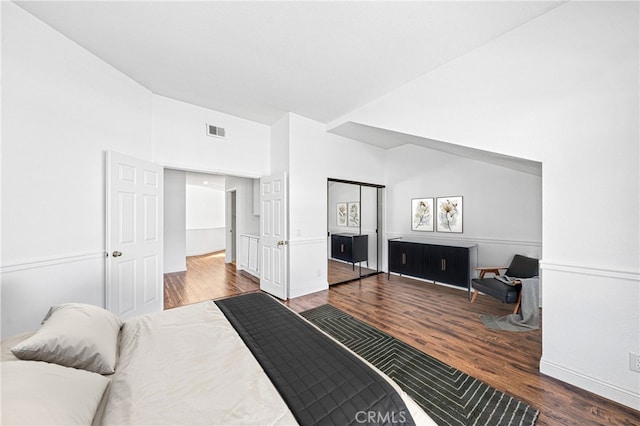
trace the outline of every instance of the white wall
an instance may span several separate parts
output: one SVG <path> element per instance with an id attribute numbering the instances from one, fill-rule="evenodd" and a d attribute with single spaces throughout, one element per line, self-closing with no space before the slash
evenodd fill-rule
<path id="1" fill-rule="evenodd" d="M 186 248 L 187 256 L 199 255 L 224 250 L 226 233 L 225 228 L 225 191 L 214 188 L 207 188 L 195 185 L 186 185 Z"/>
<path id="2" fill-rule="evenodd" d="M 542 252 L 542 177 L 413 145 L 405 145 L 387 151 L 387 237 L 408 236 L 415 238 L 445 240 L 459 240 L 478 244 L 478 265 L 508 265 L 515 253 L 540 259 Z M 445 196 L 463 196 L 463 233 L 424 232 L 411 230 L 411 198 L 435 198 Z"/>
<path id="3" fill-rule="evenodd" d="M 289 173 L 289 166 L 290 162 L 289 157 L 289 148 L 290 138 L 289 131 L 290 121 L 289 114 L 286 114 L 271 127 L 270 164 L 270 173 L 285 172 Z"/>
<path id="4" fill-rule="evenodd" d="M 343 117 L 336 124 L 349 121 L 543 162 L 542 200 L 543 353 L 540 371 L 640 410 L 640 375 L 629 370 L 628 352 L 640 353 L 640 296 L 639 121 L 639 4 L 635 2 L 568 2 L 536 19 Z"/>
<path id="5" fill-rule="evenodd" d="M 225 250 L 226 238 L 226 232 L 225 227 L 218 227 L 214 228 L 186 229 L 187 256 L 195 256 L 222 251 Z"/>
<path id="6" fill-rule="evenodd" d="M 104 305 L 105 150 L 113 150 L 180 169 L 257 177 L 268 173 L 270 157 L 270 130 L 267 126 L 154 95 L 115 69 L 10 2 L 2 2 L 2 122 L 2 336 L 36 328 L 51 304 L 74 301 Z M 216 139 L 205 136 L 206 122 L 226 127 L 228 139 Z M 248 228 L 255 232 L 259 227 L 255 218 Z"/>
<path id="7" fill-rule="evenodd" d="M 105 194 L 105 150 L 112 150 L 151 161 L 151 93 L 133 81 L 12 3 L 2 2 L 2 276 L 2 336 L 38 327 L 51 304 L 74 301 L 104 306 Z"/>
<path id="8" fill-rule="evenodd" d="M 178 170 L 164 169 L 164 273 L 186 271 L 186 188 L 186 172 Z"/>
<path id="9" fill-rule="evenodd" d="M 350 195 L 337 190 L 332 193 L 327 207 L 327 177 L 387 185 L 385 200 L 386 212 L 384 236 L 408 235 L 426 237 L 425 233 L 411 232 L 410 227 L 410 198 L 455 195 L 465 195 L 465 232 L 461 235 L 430 233 L 434 238 L 463 239 L 479 243 L 480 260 L 490 263 L 508 264 L 515 252 L 541 258 L 541 177 L 411 145 L 389 150 L 384 150 L 328 133 L 321 124 L 294 114 L 289 114 L 290 198 L 290 296 L 294 297 L 326 288 L 326 257 L 329 251 L 326 235 L 327 225 L 335 231 L 348 232 L 354 228 L 335 227 L 335 203 L 339 201 L 353 201 L 358 198 L 357 190 Z M 493 205 L 501 200 L 514 204 L 513 211 L 519 212 L 506 219 L 497 218 Z M 381 253 L 381 268 L 386 267 L 386 256 Z M 364 221 L 363 228 L 373 228 Z M 336 199 L 350 196 L 355 199 Z"/>
<path id="10" fill-rule="evenodd" d="M 289 168 L 290 172 L 289 189 L 289 232 L 290 298 L 299 296 L 328 288 L 327 275 L 327 178 L 333 178 L 379 184 L 384 181 L 384 151 L 378 148 L 328 133 L 323 124 L 294 114 L 289 114 Z"/>
<path id="11" fill-rule="evenodd" d="M 264 125 L 153 94 L 153 126 L 154 160 L 169 167 L 190 171 L 208 172 L 216 174 L 257 177 L 268 174 L 270 167 L 270 128 Z M 206 135 L 206 123 L 226 128 L 226 139 L 213 138 Z"/>

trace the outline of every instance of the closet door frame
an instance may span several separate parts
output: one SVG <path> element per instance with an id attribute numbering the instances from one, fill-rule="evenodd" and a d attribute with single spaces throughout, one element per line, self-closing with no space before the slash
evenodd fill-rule
<path id="1" fill-rule="evenodd" d="M 330 208 L 330 189 L 331 183 L 340 183 L 358 186 L 359 199 L 357 201 L 360 203 L 362 215 L 362 187 L 376 188 L 376 207 L 374 212 L 376 216 L 375 222 L 376 248 L 376 268 L 375 272 L 363 274 L 361 269 L 361 264 L 358 265 L 359 271 L 358 277 L 333 283 L 331 281 L 328 285 L 341 284 L 357 280 L 382 273 L 383 273 L 381 266 L 383 243 L 383 224 L 384 202 L 384 196 L 383 191 L 387 188 L 383 185 L 356 181 L 332 178 L 327 178 L 327 209 L 328 213 L 327 224 L 327 233 L 328 239 L 331 235 L 330 226 L 331 214 L 335 214 Z M 360 221 L 358 227 L 353 228 L 355 234 L 356 229 L 358 234 L 362 236 L 362 221 Z M 344 200 L 347 201 L 355 201 L 353 200 Z"/>

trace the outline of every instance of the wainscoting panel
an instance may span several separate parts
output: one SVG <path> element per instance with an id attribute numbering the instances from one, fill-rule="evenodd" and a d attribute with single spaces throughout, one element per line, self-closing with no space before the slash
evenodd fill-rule
<path id="1" fill-rule="evenodd" d="M 293 298 L 319 291 L 328 289 L 327 272 L 327 238 L 319 238 L 317 239 L 304 239 L 290 240 L 289 247 L 289 269 L 290 273 L 289 282 L 289 298 Z"/>
<path id="2" fill-rule="evenodd" d="M 226 236 L 225 227 L 219 228 L 188 229 L 186 229 L 186 255 L 189 256 L 201 255 L 218 251 L 225 249 L 225 238 Z"/>
<path id="3" fill-rule="evenodd" d="M 80 302 L 105 307 L 105 262 L 104 251 L 86 253 L 65 255 L 53 258 L 30 260 L 2 266 L 1 330 L 1 336 L 6 337 L 14 334 L 37 329 L 51 306 L 68 302 Z"/>
<path id="4" fill-rule="evenodd" d="M 629 352 L 640 353 L 640 274 L 634 271 L 612 269 L 542 260 L 541 268 L 544 287 L 542 304 L 543 308 L 541 372 L 640 411 L 640 374 L 629 369 Z"/>

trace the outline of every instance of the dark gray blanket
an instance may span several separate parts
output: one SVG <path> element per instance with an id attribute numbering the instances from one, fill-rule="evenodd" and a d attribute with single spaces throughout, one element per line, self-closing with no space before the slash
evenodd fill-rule
<path id="1" fill-rule="evenodd" d="M 251 293 L 215 302 L 222 311 L 252 352 L 283 398 L 300 424 L 305 425 L 319 424 L 324 425 L 362 425 L 365 418 L 375 420 L 364 424 L 414 425 L 413 420 L 401 397 L 386 380 L 346 349 L 319 331 L 313 326 L 272 298 L 262 293 Z"/>

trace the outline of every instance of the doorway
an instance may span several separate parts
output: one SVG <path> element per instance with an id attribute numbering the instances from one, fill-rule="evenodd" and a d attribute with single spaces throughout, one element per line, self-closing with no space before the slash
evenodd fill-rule
<path id="1" fill-rule="evenodd" d="M 165 168 L 165 220 L 164 224 L 165 244 L 164 248 L 165 258 L 164 280 L 165 288 L 165 308 L 231 295 L 238 291 L 255 291 L 260 287 L 257 278 L 242 271 L 243 267 L 237 263 L 242 258 L 240 241 L 243 234 L 259 234 L 259 215 L 254 212 L 254 178 L 232 176 Z M 215 191 L 211 191 L 211 185 L 215 185 Z"/>
<path id="2" fill-rule="evenodd" d="M 380 273 L 381 271 L 383 209 L 384 203 L 384 186 L 375 184 L 329 178 L 327 192 L 328 219 L 327 224 L 328 250 L 328 285 L 342 284 Z"/>
<path id="3" fill-rule="evenodd" d="M 235 188 L 226 192 L 226 206 L 227 228 L 225 260 L 226 263 L 235 263 L 237 256 L 236 230 L 237 218 L 237 194 Z"/>

